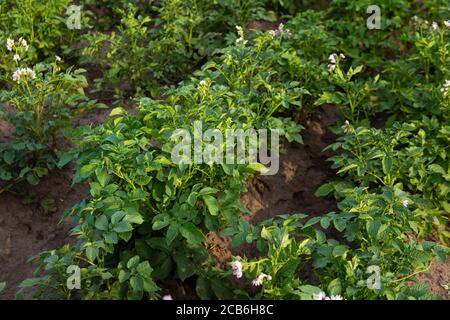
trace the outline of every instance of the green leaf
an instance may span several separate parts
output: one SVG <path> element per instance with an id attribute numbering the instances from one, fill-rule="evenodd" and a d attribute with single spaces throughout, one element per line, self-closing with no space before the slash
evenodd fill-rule
<path id="1" fill-rule="evenodd" d="M 71 150 L 67 152 L 63 153 L 59 159 L 58 164 L 57 163 L 58 168 L 61 168 L 68 164 L 71 160 L 75 158 L 76 154 L 73 150 Z"/>
<path id="2" fill-rule="evenodd" d="M 86 255 L 87 257 L 90 261 L 94 261 L 97 257 L 99 253 L 99 249 L 98 248 L 93 246 L 88 246 L 90 247 L 87 247 L 85 251 L 86 251 Z"/>
<path id="3" fill-rule="evenodd" d="M 0 282 L 0 292 L 2 292 L 6 287 L 6 283 L 4 282 Z"/>
<path id="4" fill-rule="evenodd" d="M 322 228 L 326 229 L 328 228 L 330 224 L 331 218 L 327 216 L 323 216 L 320 221 L 320 224 Z"/>
<path id="5" fill-rule="evenodd" d="M 3 158 L 5 162 L 9 165 L 10 165 L 14 162 L 15 156 L 15 152 L 12 150 L 6 150 L 3 155 Z"/>
<path id="6" fill-rule="evenodd" d="M 369 220 L 368 222 L 367 220 L 366 227 L 367 231 L 372 239 L 377 241 L 377 237 L 379 230 L 381 226 L 381 222 L 378 220 Z"/>
<path id="7" fill-rule="evenodd" d="M 140 261 L 140 257 L 139 256 L 135 256 L 131 258 L 130 258 L 127 263 L 127 267 L 128 269 L 132 269 L 136 267 Z"/>
<path id="8" fill-rule="evenodd" d="M 34 186 L 38 184 L 39 183 L 39 179 L 35 173 L 34 172 L 30 172 L 26 175 L 26 179 L 28 183 Z"/>
<path id="9" fill-rule="evenodd" d="M 103 215 L 98 217 L 95 223 L 95 227 L 100 230 L 104 231 L 108 230 L 109 224 L 108 220 L 106 216 Z"/>
<path id="10" fill-rule="evenodd" d="M 440 165 L 436 164 L 432 164 L 427 168 L 431 171 L 436 173 L 440 173 L 442 175 L 446 175 L 446 173 L 444 169 Z"/>
<path id="11" fill-rule="evenodd" d="M 117 244 L 118 242 L 118 238 L 117 233 L 113 232 L 106 234 L 105 237 L 105 242 L 111 244 Z"/>
<path id="12" fill-rule="evenodd" d="M 170 247 L 171 244 L 177 236 L 178 234 L 178 225 L 176 224 L 171 224 L 168 229 L 166 235 L 166 239 L 167 245 L 169 245 Z"/>
<path id="13" fill-rule="evenodd" d="M 345 172 L 358 167 L 358 165 L 354 163 L 353 163 L 349 165 L 348 165 L 345 167 L 339 170 L 337 173 L 338 174 Z"/>
<path id="14" fill-rule="evenodd" d="M 317 197 L 323 197 L 328 195 L 335 190 L 332 183 L 326 183 L 322 185 L 316 190 L 316 191 L 314 195 Z"/>
<path id="15" fill-rule="evenodd" d="M 149 293 L 151 293 L 155 292 L 159 290 L 159 288 L 153 280 L 149 278 L 144 278 L 144 290 Z"/>
<path id="16" fill-rule="evenodd" d="M 158 215 L 153 218 L 153 222 L 152 229 L 155 230 L 160 230 L 164 228 L 169 225 L 170 221 L 170 217 L 166 214 L 164 213 Z"/>
<path id="17" fill-rule="evenodd" d="M 130 284 L 133 290 L 138 291 L 143 291 L 144 287 L 144 282 L 142 277 L 138 275 L 136 276 L 132 276 L 130 280 Z"/>
<path id="18" fill-rule="evenodd" d="M 196 292 L 200 299 L 205 300 L 210 300 L 212 297 L 212 292 L 210 284 L 208 280 L 205 277 L 199 276 L 196 283 Z"/>
<path id="19" fill-rule="evenodd" d="M 130 273 L 125 270 L 120 270 L 118 277 L 120 283 L 122 283 L 128 280 L 130 276 Z"/>
<path id="20" fill-rule="evenodd" d="M 210 213 L 210 214 L 214 216 L 218 214 L 219 209 L 219 205 L 217 200 L 215 197 L 208 195 L 204 196 L 203 195 L 203 199 Z"/>
<path id="21" fill-rule="evenodd" d="M 195 244 L 199 244 L 204 241 L 204 236 L 202 233 L 194 224 L 190 223 L 186 223 L 186 224 L 179 226 L 179 230 L 182 236 L 187 239 L 189 243 Z"/>
<path id="22" fill-rule="evenodd" d="M 96 176 L 101 186 L 104 187 L 106 186 L 109 180 L 109 176 L 107 172 L 104 168 L 97 168 L 95 171 Z"/>
<path id="23" fill-rule="evenodd" d="M 118 233 L 123 233 L 128 232 L 133 230 L 132 224 L 126 221 L 121 221 L 115 226 L 113 230 Z"/>
<path id="24" fill-rule="evenodd" d="M 335 279 L 329 283 L 328 288 L 328 294 L 329 296 L 334 295 L 340 295 L 342 289 L 340 279 Z"/>
<path id="25" fill-rule="evenodd" d="M 109 116 L 112 117 L 112 116 L 121 115 L 125 115 L 127 113 L 125 109 L 121 107 L 117 107 L 115 108 L 111 111 L 111 112 Z"/>
<path id="26" fill-rule="evenodd" d="M 88 165 L 84 165 L 80 170 L 80 176 L 84 179 L 88 177 L 93 173 L 96 166 L 96 164 L 86 164 Z"/>
<path id="27" fill-rule="evenodd" d="M 188 259 L 184 253 L 176 253 L 173 257 L 177 265 L 177 271 L 179 278 L 183 281 L 194 274 L 194 269 L 192 268 L 190 260 Z"/>
<path id="28" fill-rule="evenodd" d="M 215 188 L 207 187 L 205 187 L 200 191 L 198 193 L 199 196 L 203 196 L 217 193 L 219 190 Z"/>
<path id="29" fill-rule="evenodd" d="M 384 173 L 386 174 L 390 174 L 392 169 L 393 163 L 393 158 L 391 156 L 387 155 L 383 158 L 382 163 L 382 168 Z"/>
<path id="30" fill-rule="evenodd" d="M 344 245 L 338 245 L 334 247 L 332 253 L 333 257 L 338 257 L 342 256 L 348 251 L 348 247 Z"/>
<path id="31" fill-rule="evenodd" d="M 148 261 L 143 261 L 145 262 L 141 262 L 137 267 L 136 270 L 141 276 L 145 278 L 150 277 L 153 270 L 150 265 Z"/>

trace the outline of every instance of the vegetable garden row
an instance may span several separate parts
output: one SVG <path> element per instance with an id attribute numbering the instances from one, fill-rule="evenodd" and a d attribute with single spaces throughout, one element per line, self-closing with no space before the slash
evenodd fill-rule
<path id="1" fill-rule="evenodd" d="M 74 243 L 35 255 L 36 273 L 19 285 L 17 296 L 49 299 L 159 299 L 170 294 L 173 280 L 190 283 L 191 295 L 203 299 L 426 299 L 439 298 L 415 277 L 426 271 L 435 258 L 445 263 L 449 251 L 450 173 L 450 9 L 446 1 L 379 1 L 381 28 L 371 29 L 367 25 L 369 1 L 209 0 L 114 1 L 24 0 L 1 0 L 0 5 L 0 124 L 4 123 L 11 133 L 8 138 L 0 137 L 0 193 L 12 192 L 25 184 L 36 185 L 55 170 L 74 164 L 73 184 L 88 183 L 87 195 L 63 215 L 73 220 Z M 250 224 L 250 212 L 241 201 L 250 180 L 264 170 L 261 164 L 174 163 L 170 155 L 177 142 L 172 136 L 175 128 L 194 132 L 199 121 L 204 130 L 276 129 L 285 143 L 302 144 L 305 124 L 321 106 L 338 109 L 338 116 L 329 128 L 337 139 L 325 149 L 334 154 L 327 161 L 336 176 L 315 190 L 315 196 L 335 200 L 337 210 L 311 217 L 298 208 L 298 214 L 273 213 L 274 218 Z M 226 265 L 219 264 L 205 241 L 210 233 L 229 239 L 231 251 L 246 243 L 247 253 L 233 256 Z M 76 126 L 76 120 L 84 114 L 111 108 L 109 117 L 99 125 Z M 75 291 L 67 286 L 71 265 L 79 269 L 81 284 Z M 305 269 L 313 270 L 314 279 L 306 279 L 302 274 Z M 382 125 L 373 125 L 381 117 Z"/>

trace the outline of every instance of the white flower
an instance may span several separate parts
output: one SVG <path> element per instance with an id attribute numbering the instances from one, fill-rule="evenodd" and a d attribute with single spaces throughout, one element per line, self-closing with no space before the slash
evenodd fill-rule
<path id="1" fill-rule="evenodd" d="M 344 133 L 349 133 L 353 132 L 354 129 L 353 128 L 348 120 L 346 120 L 344 124 L 341 128 L 343 129 Z"/>
<path id="2" fill-rule="evenodd" d="M 255 286 L 261 286 L 263 284 L 263 280 L 265 280 L 260 277 L 259 277 L 257 278 L 252 281 L 252 285 Z"/>
<path id="3" fill-rule="evenodd" d="M 327 297 L 325 293 L 325 292 L 322 291 L 317 294 L 313 294 L 313 300 L 344 300 L 342 296 L 340 295 L 332 295 L 331 297 Z"/>
<path id="4" fill-rule="evenodd" d="M 450 92 L 450 80 L 445 80 L 445 81 L 441 89 L 440 88 L 441 93 L 442 91 L 445 98 Z"/>
<path id="5" fill-rule="evenodd" d="M 418 17 L 416 14 L 413 18 L 413 21 L 416 23 L 418 21 Z"/>
<path id="6" fill-rule="evenodd" d="M 56 61 L 59 62 L 62 60 L 59 56 L 55 56 Z"/>
<path id="7" fill-rule="evenodd" d="M 16 61 L 20 61 L 21 59 L 19 54 L 15 54 L 13 57 L 13 60 Z"/>
<path id="8" fill-rule="evenodd" d="M 34 71 L 32 69 L 28 68 L 19 68 L 14 72 L 12 77 L 13 81 L 19 81 L 23 78 L 32 77 L 30 78 L 35 79 L 36 76 Z"/>
<path id="9" fill-rule="evenodd" d="M 7 49 L 8 51 L 12 51 L 12 47 L 14 46 L 14 40 L 9 38 L 7 40 Z"/>
<path id="10" fill-rule="evenodd" d="M 329 60 L 328 69 L 331 72 L 335 70 L 336 68 L 336 63 L 338 62 L 338 58 L 343 59 L 347 58 L 346 57 L 344 54 L 340 53 L 339 55 L 335 53 L 331 53 L 333 54 L 330 54 L 328 60 Z"/>
<path id="11" fill-rule="evenodd" d="M 21 37 L 22 38 L 19 38 L 18 42 L 24 47 L 25 51 L 28 51 L 29 47 L 26 40 Z"/>
<path id="12" fill-rule="evenodd" d="M 409 202 L 408 201 L 407 199 L 406 199 L 402 201 L 402 205 L 405 207 L 407 207 Z"/>
<path id="13" fill-rule="evenodd" d="M 292 35 L 291 31 L 288 29 L 284 29 L 284 25 L 285 24 L 281 23 L 280 24 L 276 30 L 270 30 L 269 33 L 272 37 L 275 37 L 279 35 L 286 35 L 289 39 Z"/>
<path id="14" fill-rule="evenodd" d="M 202 86 L 203 86 L 207 84 L 208 83 L 204 80 L 202 80 L 198 83 Z"/>
<path id="15" fill-rule="evenodd" d="M 232 265 L 233 275 L 237 277 L 235 278 L 241 278 L 243 273 L 242 272 L 242 265 L 240 261 L 236 260 L 235 259 L 232 263 Z"/>
<path id="16" fill-rule="evenodd" d="M 172 296 L 170 294 L 168 295 L 164 295 L 162 298 L 162 300 L 173 300 Z"/>
<path id="17" fill-rule="evenodd" d="M 244 35 L 243 28 L 240 26 L 236 26 L 236 29 L 239 37 L 243 37 Z"/>
<path id="18" fill-rule="evenodd" d="M 338 56 L 336 53 L 334 53 L 330 55 L 328 59 L 330 63 L 331 64 L 335 64 Z"/>
<path id="19" fill-rule="evenodd" d="M 313 294 L 313 300 L 324 300 L 326 299 L 326 295 L 325 292 L 322 291 L 317 294 Z"/>
<path id="20" fill-rule="evenodd" d="M 445 22 L 444 20 L 444 25 L 448 28 L 450 28 L 450 20 L 446 20 Z"/>
<path id="21" fill-rule="evenodd" d="M 245 45 L 248 41 L 244 39 L 244 31 L 242 27 L 240 26 L 236 26 L 236 29 L 239 37 L 238 38 L 236 41 L 236 43 L 241 43 L 241 42 Z"/>
<path id="22" fill-rule="evenodd" d="M 263 283 L 266 278 L 267 280 L 270 281 L 272 280 L 272 277 L 263 273 L 261 273 L 257 278 L 252 281 L 252 285 L 255 286 L 261 286 Z"/>
<path id="23" fill-rule="evenodd" d="M 435 31 L 439 29 L 439 27 L 437 23 L 438 22 L 433 21 L 432 26 L 431 27 L 433 31 Z"/>

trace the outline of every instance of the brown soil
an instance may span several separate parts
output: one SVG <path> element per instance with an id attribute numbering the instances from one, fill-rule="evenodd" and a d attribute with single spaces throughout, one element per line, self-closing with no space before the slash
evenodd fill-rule
<path id="1" fill-rule="evenodd" d="M 429 285 L 432 293 L 440 296 L 450 300 L 450 258 L 447 258 L 446 263 L 442 263 L 436 259 L 431 265 L 428 273 L 419 274 L 418 278 L 420 281 Z M 447 285 L 447 289 L 443 288 Z"/>
<path id="2" fill-rule="evenodd" d="M 14 299 L 17 288 L 21 281 L 32 276 L 35 266 L 27 262 L 29 258 L 43 251 L 60 248 L 64 243 L 72 243 L 73 239 L 68 235 L 72 226 L 68 220 L 58 224 L 62 212 L 71 207 L 84 196 L 85 186 L 81 185 L 71 188 L 71 169 L 54 171 L 40 182 L 36 189 L 25 185 L 20 186 L 27 196 L 8 193 L 0 194 L 0 281 L 6 281 L 7 289 L 0 294 L 0 299 Z M 47 215 L 38 203 L 45 199 L 51 199 L 55 201 L 57 211 Z M 35 193 L 32 204 L 24 204 L 31 192 Z"/>

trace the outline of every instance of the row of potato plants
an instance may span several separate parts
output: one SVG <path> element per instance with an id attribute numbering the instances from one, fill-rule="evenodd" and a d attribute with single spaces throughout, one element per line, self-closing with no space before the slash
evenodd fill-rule
<path id="1" fill-rule="evenodd" d="M 1 34 L 5 43 L 2 67 L 6 71 L 3 80 L 8 89 L 1 95 L 20 112 L 1 114 L 16 127 L 17 140 L 2 146 L 2 180 L 25 178 L 32 184 L 57 164 L 61 167 L 74 157 L 78 158 L 75 182 L 90 180 L 90 197 L 70 211 L 79 225 L 73 231 L 79 238 L 77 245 L 41 255 L 43 266 L 48 272 L 44 277 L 26 280 L 22 287 L 38 285 L 45 292 L 68 298 L 74 295 L 65 287 L 66 267 L 74 263 L 82 266 L 83 290 L 74 293 L 84 298 L 157 298 L 160 285 L 167 279 L 177 277 L 183 280 L 193 275 L 197 276 L 197 293 L 204 298 L 237 296 L 221 279 L 228 275 L 218 268 L 202 244 L 206 232 L 226 230 L 225 234 L 235 238 L 233 243 L 258 241 L 262 250 L 268 249 L 269 258 L 249 263 L 237 260 L 248 276 L 261 280 L 262 288 L 258 298 L 309 298 L 323 290 L 332 296 L 342 295 L 346 298 L 418 297 L 427 293 L 419 286 L 416 291 L 404 285 L 416 272 L 425 270 L 435 253 L 442 257 L 446 247 L 419 240 L 436 228 L 443 243 L 448 237 L 445 228 L 448 210 L 448 99 L 445 82 L 448 77 L 448 30 L 441 21 L 436 31 L 434 24 L 404 16 L 401 10 L 406 7 L 415 12 L 425 9 L 433 16 L 437 16 L 438 1 L 427 2 L 424 8 L 413 8 L 409 2 L 399 0 L 395 7 L 383 2 L 383 10 L 390 10 L 387 27 L 380 31 L 367 31 L 362 21 L 365 5 L 347 1 L 334 1 L 328 11 L 306 13 L 291 20 L 288 26 L 270 32 L 244 35 L 242 29 L 228 40 L 237 43 L 217 52 L 217 56 L 190 80 L 169 92 L 165 101 L 141 98 L 139 116 L 128 115 L 121 109 L 115 109 L 110 120 L 99 128 L 78 130 L 79 148 L 63 155 L 58 162 L 53 141 L 58 132 L 67 126 L 73 108 L 93 107 L 96 103 L 79 94 L 86 83 L 81 71 L 61 75 L 58 58 L 51 53 L 70 52 L 57 35 L 65 28 L 62 22 L 49 24 L 48 14 L 62 17 L 61 6 L 24 1 L 36 18 L 16 32 L 13 50 L 8 50 L 7 33 Z M 352 183 L 332 182 L 321 188 L 317 195 L 333 194 L 340 200 L 339 211 L 304 223 L 305 216 L 284 217 L 263 227 L 247 225 L 239 216 L 245 210 L 238 200 L 244 183 L 256 168 L 198 165 L 177 167 L 168 158 L 174 142 L 169 139 L 172 128 L 193 129 L 193 120 L 200 120 L 210 128 L 278 128 L 289 141 L 301 141 L 299 125 L 282 115 L 298 109 L 307 116 L 321 103 L 335 103 L 348 123 L 343 129 L 335 128 L 343 140 L 333 146 L 354 155 L 333 157 L 334 168 L 351 178 Z M 156 78 L 181 74 L 187 70 L 170 69 L 182 62 L 202 61 L 202 49 L 214 47 L 202 30 L 214 30 L 202 14 L 216 11 L 205 3 L 198 10 L 188 11 L 165 5 L 151 9 L 163 31 L 153 42 L 146 41 L 149 19 L 138 15 L 136 9 L 118 11 L 122 19 L 117 36 L 87 35 L 89 44 L 109 42 L 109 62 L 102 68 L 112 70 L 107 79 L 131 78 L 134 92 L 152 93 Z M 368 119 L 377 111 L 392 112 L 392 123 L 398 118 L 407 124 L 392 124 L 393 129 L 376 130 L 368 128 Z M 376 264 L 383 270 L 383 289 L 375 291 L 363 286 L 367 268 Z M 297 279 L 297 270 L 311 261 L 320 279 L 320 289 Z M 327 229 L 332 221 L 334 228 L 344 233 L 352 245 L 340 244 L 312 226 L 318 223 Z M 150 56 L 163 68 L 159 76 L 151 75 L 132 65 L 146 64 Z M 167 57 L 161 46 L 183 50 L 163 63 L 157 59 Z M 405 33 L 399 47 L 391 34 L 400 26 Z M 27 69 L 27 65 L 46 58 L 46 67 Z M 48 107 L 52 101 L 69 102 L 67 108 Z M 20 16 L 20 11 L 7 1 L 1 5 Z M 387 48 L 398 58 L 385 63 Z M 309 240 L 299 243 L 293 236 L 297 231 Z M 3 26 L 9 26 L 12 15 L 2 15 Z M 186 47 L 185 30 L 197 30 L 190 38 Z M 389 261 L 385 258 L 394 253 L 396 258 Z M 20 35 L 29 36 L 30 45 Z M 19 70 L 14 81 L 10 75 Z M 407 244 L 397 249 L 398 242 Z"/>

